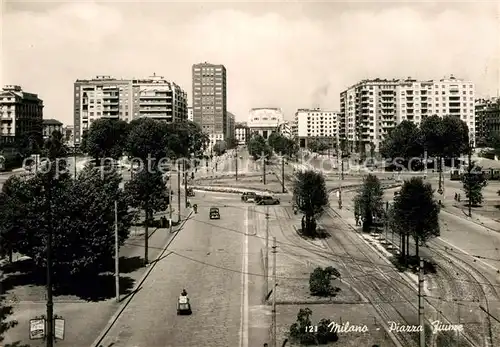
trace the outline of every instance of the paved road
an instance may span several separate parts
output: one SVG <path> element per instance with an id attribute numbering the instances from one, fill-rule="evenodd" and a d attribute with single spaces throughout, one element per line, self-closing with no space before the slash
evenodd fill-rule
<path id="1" fill-rule="evenodd" d="M 268 316 L 268 309 L 260 306 L 260 300 L 263 294 L 262 277 L 248 274 L 251 273 L 262 274 L 260 249 L 263 241 L 253 237 L 259 227 L 259 223 L 254 223 L 255 217 L 252 206 L 242 204 L 238 196 L 226 194 L 199 193 L 191 202 L 199 204 L 198 213 L 189 220 L 170 246 L 166 256 L 158 262 L 141 288 L 124 311 L 103 342 L 103 346 L 123 347 L 142 346 L 188 347 L 197 346 L 258 346 L 264 344 L 268 327 L 265 323 Z M 193 312 L 192 316 L 176 316 L 176 301 L 181 289 L 185 287 L 192 302 Z M 219 206 L 222 219 L 209 221 L 208 211 L 211 206 Z"/>

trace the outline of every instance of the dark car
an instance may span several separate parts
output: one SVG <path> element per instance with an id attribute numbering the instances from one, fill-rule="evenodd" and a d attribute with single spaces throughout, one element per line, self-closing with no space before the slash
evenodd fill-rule
<path id="1" fill-rule="evenodd" d="M 210 219 L 220 219 L 220 215 L 219 210 L 218 208 L 212 207 L 209 212 Z"/>
<path id="2" fill-rule="evenodd" d="M 195 193 L 193 189 L 192 188 L 188 188 L 187 191 L 187 196 L 190 197 L 194 197 L 195 195 Z"/>
<path id="3" fill-rule="evenodd" d="M 244 192 L 241 197 L 241 200 L 247 202 L 248 200 L 253 198 L 255 201 L 255 197 L 258 195 L 256 193 L 252 192 Z"/>
<path id="4" fill-rule="evenodd" d="M 259 205 L 276 205 L 280 204 L 280 200 L 277 198 L 270 196 L 264 196 L 256 203 Z"/>

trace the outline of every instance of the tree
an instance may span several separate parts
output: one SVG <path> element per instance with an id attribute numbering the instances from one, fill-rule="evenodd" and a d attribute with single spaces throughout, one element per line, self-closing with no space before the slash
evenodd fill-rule
<path id="1" fill-rule="evenodd" d="M 239 143 L 240 142 L 236 139 L 234 138 L 230 138 L 226 141 L 227 147 L 227 149 L 233 149 L 237 147 L 238 147 Z"/>
<path id="2" fill-rule="evenodd" d="M 203 132 L 199 125 L 190 121 L 183 122 L 166 124 L 166 143 L 171 152 L 168 154 L 177 157 L 181 157 L 188 158 L 191 154 L 197 157 L 200 157 L 206 149 L 209 143 L 209 136 Z"/>
<path id="3" fill-rule="evenodd" d="M 53 268 L 56 286 L 65 283 L 75 276 L 87 276 L 97 274 L 112 262 L 115 247 L 114 238 L 114 201 L 118 201 L 118 213 L 120 244 L 123 244 L 129 233 L 131 218 L 124 195 L 119 189 L 121 178 L 116 172 L 104 173 L 98 169 L 87 166 L 74 181 L 67 175 L 47 177 L 49 173 L 40 172 L 33 177 L 19 182 L 9 196 L 15 196 L 21 216 L 16 220 L 17 234 L 14 250 L 33 259 L 36 266 L 41 269 L 46 266 L 46 245 L 48 230 L 49 210 L 53 236 L 52 253 Z"/>
<path id="4" fill-rule="evenodd" d="M 321 319 L 318 324 L 318 330 L 316 335 L 317 341 L 320 344 L 327 344 L 331 342 L 335 342 L 339 340 L 338 335 L 336 330 L 332 329 L 331 325 L 332 321 L 329 319 Z"/>
<path id="5" fill-rule="evenodd" d="M 402 159 L 406 165 L 412 158 L 419 157 L 423 154 L 423 147 L 421 143 L 421 135 L 417 125 L 410 121 L 404 120 L 399 124 L 385 137 L 380 146 L 380 152 L 383 158 L 394 160 L 398 158 Z"/>
<path id="6" fill-rule="evenodd" d="M 140 118 L 130 122 L 130 130 L 125 143 L 125 151 L 130 158 L 140 158 L 144 163 L 148 160 L 148 156 L 153 159 L 152 164 L 163 158 L 167 157 L 168 151 L 172 146 L 176 152 L 180 152 L 182 145 L 176 133 L 168 133 L 167 123 L 147 118 Z M 172 141 L 168 143 L 169 135 L 171 139 L 174 135 L 179 143 L 177 147 Z"/>
<path id="7" fill-rule="evenodd" d="M 303 227 L 302 231 L 305 235 L 312 236 L 316 236 L 316 219 L 323 213 L 325 208 L 329 205 L 328 196 L 326 188 L 324 176 L 320 173 L 311 170 L 302 172 L 300 171 L 296 173 L 293 191 L 293 199 L 299 210 L 304 214 L 303 221 Z"/>
<path id="8" fill-rule="evenodd" d="M 374 217 L 379 218 L 383 216 L 383 191 L 379 180 L 376 176 L 369 174 L 364 178 L 363 184 L 354 201 L 358 212 L 358 215 L 362 217 L 363 221 L 363 230 L 367 231 L 374 225 Z"/>
<path id="9" fill-rule="evenodd" d="M 15 326 L 19 323 L 15 320 L 8 320 L 9 316 L 13 314 L 13 309 L 11 305 L 6 305 L 5 300 L 5 296 L 0 294 L 0 343 L 4 342 L 4 336 L 7 331 Z M 4 346 L 8 347 L 29 347 L 29 345 L 16 343 L 12 344 L 8 344 Z"/>
<path id="10" fill-rule="evenodd" d="M 104 158 L 112 158 L 116 160 L 120 158 L 123 154 L 129 130 L 129 125 L 126 121 L 107 118 L 101 118 L 92 123 L 89 130 L 85 133 L 85 137 L 82 136 L 82 146 L 86 153 L 97 161 Z"/>
<path id="11" fill-rule="evenodd" d="M 330 145 L 324 141 L 319 139 L 313 139 L 313 140 L 308 142 L 308 149 L 313 152 L 319 153 L 329 149 L 330 147 Z"/>
<path id="12" fill-rule="evenodd" d="M 125 193 L 129 202 L 129 206 L 143 210 L 145 214 L 145 263 L 148 263 L 148 245 L 149 231 L 148 229 L 150 222 L 153 218 L 154 213 L 166 210 L 169 202 L 169 193 L 166 185 L 164 181 L 162 173 L 156 170 L 152 171 L 148 170 L 142 170 L 133 175 L 133 179 L 125 184 Z"/>
<path id="13" fill-rule="evenodd" d="M 295 141 L 280 134 L 275 132 L 269 136 L 268 141 L 269 146 L 274 150 L 274 152 L 289 156 L 295 156 L 298 151 L 298 147 Z"/>
<path id="14" fill-rule="evenodd" d="M 443 117 L 442 121 L 443 127 L 443 131 L 445 138 L 445 146 L 443 149 L 443 153 L 446 158 L 457 158 L 462 154 L 467 152 L 469 145 L 469 130 L 467 124 L 458 117 L 450 115 Z"/>
<path id="15" fill-rule="evenodd" d="M 249 154 L 253 156 L 254 160 L 259 160 L 257 159 L 261 158 L 262 154 L 267 158 L 271 157 L 272 151 L 269 145 L 267 144 L 265 139 L 261 136 L 257 134 L 252 137 L 249 142 L 247 147 L 248 147 Z"/>
<path id="16" fill-rule="evenodd" d="M 440 209 L 438 202 L 433 197 L 434 192 L 430 184 L 425 182 L 419 177 L 414 177 L 409 180 L 405 181 L 398 195 L 396 196 L 391 214 L 391 220 L 390 224 L 394 227 L 394 232 L 403 233 L 407 236 L 412 236 L 414 240 L 416 249 L 416 256 L 419 257 L 419 245 L 428 241 L 430 238 L 439 236 L 440 232 L 439 222 L 438 218 Z M 403 255 L 405 248 L 408 254 L 408 247 L 403 244 Z"/>
<path id="17" fill-rule="evenodd" d="M 309 285 L 311 294 L 317 296 L 330 296 L 334 294 L 338 289 L 331 286 L 332 275 L 335 279 L 340 277 L 340 273 L 334 268 L 330 266 L 324 269 L 320 267 L 315 268 L 313 272 L 310 274 Z"/>
<path id="18" fill-rule="evenodd" d="M 315 344 L 316 340 L 314 332 L 309 329 L 312 325 L 311 319 L 312 311 L 308 308 L 300 309 L 297 315 L 297 321 L 290 326 L 290 338 L 302 344 Z"/>
<path id="19" fill-rule="evenodd" d="M 472 161 L 468 167 L 467 172 L 462 176 L 463 188 L 466 196 L 471 202 L 471 206 L 477 206 L 481 204 L 483 200 L 482 190 L 487 184 L 487 180 L 485 175 L 482 171 L 482 167 L 477 166 Z"/>
<path id="20" fill-rule="evenodd" d="M 224 141 L 218 141 L 214 144 L 213 148 L 213 152 L 217 155 L 219 156 L 225 153 L 227 148 L 226 142 Z"/>

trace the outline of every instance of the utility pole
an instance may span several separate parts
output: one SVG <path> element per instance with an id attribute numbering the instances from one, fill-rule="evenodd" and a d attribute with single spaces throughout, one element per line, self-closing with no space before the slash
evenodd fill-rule
<path id="1" fill-rule="evenodd" d="M 341 180 L 344 180 L 344 163 L 343 156 L 343 152 L 341 149 L 340 153 L 341 167 Z"/>
<path id="2" fill-rule="evenodd" d="M 266 182 L 266 159 L 264 155 L 264 152 L 262 152 L 263 171 L 263 183 L 265 186 Z"/>
<path id="3" fill-rule="evenodd" d="M 73 147 L 74 164 L 74 177 L 76 181 L 77 174 L 76 159 L 76 146 Z"/>
<path id="4" fill-rule="evenodd" d="M 53 309 L 53 302 L 52 279 L 52 240 L 53 236 L 52 223 L 52 208 L 51 204 L 52 194 L 51 192 L 52 188 L 52 176 L 50 176 L 47 190 L 48 204 L 48 218 L 47 222 L 48 226 L 48 230 L 46 250 L 47 264 L 46 263 L 47 274 L 46 272 L 47 280 L 46 278 L 47 294 L 46 312 L 47 320 L 47 338 L 46 347 L 53 347 L 53 334 L 54 330 L 53 326 L 54 322 Z M 52 172 L 49 172 L 49 175 L 52 175 Z"/>
<path id="5" fill-rule="evenodd" d="M 284 193 L 286 192 L 284 180 L 284 173 L 285 163 L 284 156 L 282 156 L 281 170 L 282 186 L 282 192 Z"/>
<path id="6" fill-rule="evenodd" d="M 116 200 L 115 200 L 114 204 L 115 212 L 115 282 L 116 298 L 116 302 L 120 302 L 120 290 L 119 281 L 120 277 L 119 270 L 119 246 L 118 225 L 118 204 Z"/>
<path id="7" fill-rule="evenodd" d="M 236 146 L 235 151 L 235 172 L 236 182 L 238 179 L 238 149 Z"/>
<path id="8" fill-rule="evenodd" d="M 169 232 L 172 233 L 172 223 L 173 217 L 172 198 L 172 188 L 171 173 L 172 167 L 169 167 L 169 208 Z"/>
<path id="9" fill-rule="evenodd" d="M 423 303 L 424 299 L 423 294 L 424 288 L 423 290 L 424 284 L 424 261 L 422 257 L 420 257 L 419 262 L 418 285 L 419 283 L 418 290 L 418 307 L 419 317 L 418 321 L 421 328 L 420 333 L 420 341 L 419 347 L 425 347 L 426 343 L 425 338 L 425 327 L 424 308 Z"/>
<path id="10" fill-rule="evenodd" d="M 265 280 L 266 296 L 269 291 L 269 278 L 268 280 L 269 270 L 268 264 L 269 258 L 269 207 L 270 206 L 266 205 L 266 230 L 265 251 Z"/>
<path id="11" fill-rule="evenodd" d="M 181 168 L 179 160 L 178 162 L 177 168 L 178 174 L 178 223 L 180 223 L 181 219 Z"/>
<path id="12" fill-rule="evenodd" d="M 184 184 L 185 202 L 185 208 L 188 208 L 188 198 L 187 189 L 188 191 L 187 182 L 187 176 L 186 163 L 184 159 L 183 160 L 183 170 Z"/>
<path id="13" fill-rule="evenodd" d="M 468 211 L 469 217 L 472 217 L 472 202 L 471 198 L 472 192 L 472 167 L 471 163 L 472 147 L 472 142 L 471 140 L 469 144 L 468 157 L 468 178 L 467 176 L 468 182 Z"/>
<path id="14" fill-rule="evenodd" d="M 276 259 L 276 252 L 277 254 L 276 247 L 277 249 L 276 242 L 276 237 L 273 237 L 273 283 L 272 314 L 272 345 L 273 347 L 277 347 L 277 333 L 276 310 L 276 295 L 277 285 L 276 266 L 277 268 Z"/>

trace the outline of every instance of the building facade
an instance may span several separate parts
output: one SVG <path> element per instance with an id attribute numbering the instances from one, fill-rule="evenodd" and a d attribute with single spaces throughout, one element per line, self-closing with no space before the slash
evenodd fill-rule
<path id="1" fill-rule="evenodd" d="M 78 80 L 74 83 L 74 141 L 77 146 L 81 143 L 81 136 L 96 119 L 105 118 L 120 119 L 128 122 L 141 117 L 147 117 L 168 122 L 177 122 L 187 119 L 187 93 L 176 84 L 168 81 L 162 76 L 154 75 L 148 78 L 136 79 L 117 79 L 110 76 L 98 76 L 92 79 Z"/>
<path id="2" fill-rule="evenodd" d="M 475 101 L 475 112 L 476 134 L 476 139 L 480 139 L 485 140 L 491 135 L 496 134 L 500 136 L 500 98 L 496 97 L 495 98 L 485 99 L 479 99 Z"/>
<path id="3" fill-rule="evenodd" d="M 193 121 L 193 107 L 188 107 L 188 119 L 189 121 Z"/>
<path id="4" fill-rule="evenodd" d="M 475 117 L 474 104 L 475 88 L 473 83 L 451 77 L 438 80 L 420 81 L 410 78 L 403 80 L 394 79 L 390 80 L 384 79 L 364 80 L 350 87 L 340 94 L 340 102 L 341 106 L 339 124 L 339 138 L 346 141 L 350 151 L 368 151 L 372 142 L 378 152 L 380 144 L 389 131 L 402 121 L 407 120 L 419 125 L 427 116 L 437 115 L 441 117 L 448 115 L 454 115 L 467 123 L 471 140 L 475 141 Z"/>
<path id="5" fill-rule="evenodd" d="M 17 85 L 6 85 L 0 92 L 0 144 L 13 144 L 16 140 L 30 134 L 35 134 L 41 137 L 43 129 L 42 125 L 43 113 L 43 101 L 39 98 L 37 94 L 30 93 L 23 91 L 21 87 Z"/>
<path id="6" fill-rule="evenodd" d="M 56 131 L 60 132 L 64 137 L 63 130 L 63 123 L 57 120 L 53 119 L 43 119 L 43 138 L 49 138 L 55 130 Z"/>
<path id="7" fill-rule="evenodd" d="M 237 123 L 235 126 L 235 138 L 238 142 L 239 145 L 244 145 L 249 141 L 250 137 L 250 129 L 247 125 L 246 122 L 244 123 Z"/>
<path id="8" fill-rule="evenodd" d="M 204 62 L 192 65 L 192 81 L 193 103 L 193 121 L 201 126 L 202 130 L 209 135 L 210 140 L 209 149 L 218 141 L 227 140 L 228 136 L 227 131 L 227 98 L 226 69 L 223 65 Z"/>
<path id="9" fill-rule="evenodd" d="M 286 121 L 285 121 L 278 125 L 278 131 L 280 134 L 281 135 L 287 138 L 293 138 L 293 136 L 292 127 L 290 123 Z"/>
<path id="10" fill-rule="evenodd" d="M 250 129 L 250 133 L 253 134 L 257 133 L 266 139 L 274 132 L 276 132 L 280 124 L 284 123 L 284 114 L 280 108 L 252 108 L 249 113 L 248 120 L 248 126 Z"/>
<path id="11" fill-rule="evenodd" d="M 72 147 L 74 146 L 74 126 L 72 125 L 66 125 L 68 126 L 63 126 L 62 132 L 63 134 L 65 143 L 69 146 Z"/>
<path id="12" fill-rule="evenodd" d="M 235 137 L 235 115 L 230 112 L 227 112 L 226 123 L 226 131 L 227 135 L 226 139 L 234 139 Z"/>
<path id="13" fill-rule="evenodd" d="M 294 131 L 295 135 L 298 140 L 299 147 L 304 148 L 308 148 L 308 143 L 312 140 L 321 140 L 329 144 L 332 148 L 337 146 L 339 138 L 339 123 L 338 125 L 339 116 L 338 112 L 322 110 L 318 108 L 312 109 L 299 109 L 295 114 L 295 127 Z"/>

